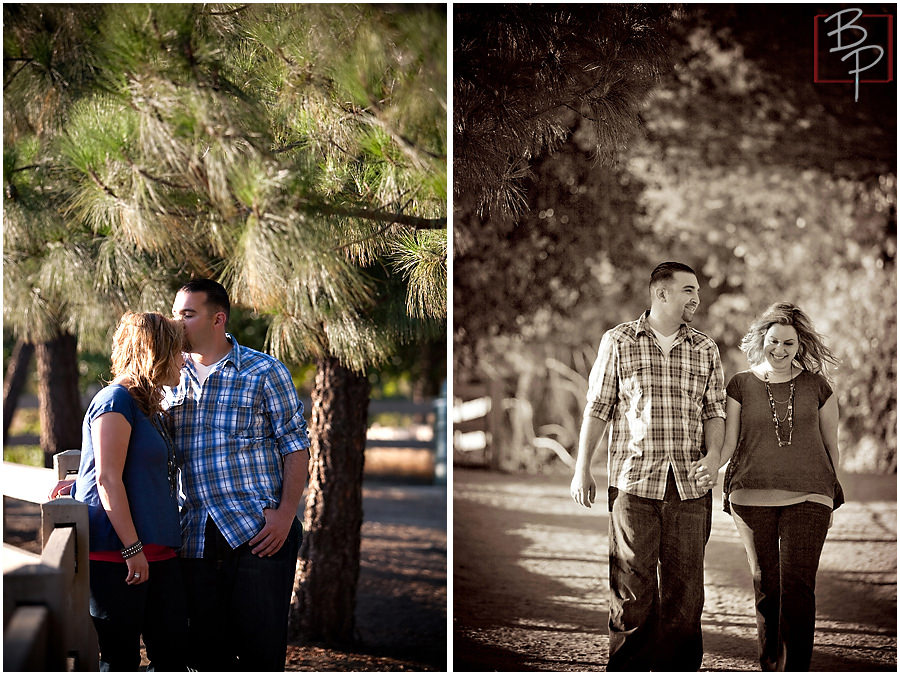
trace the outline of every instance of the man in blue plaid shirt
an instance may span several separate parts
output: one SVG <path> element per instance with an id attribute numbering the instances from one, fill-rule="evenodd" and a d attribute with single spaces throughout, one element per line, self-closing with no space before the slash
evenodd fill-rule
<path id="1" fill-rule="evenodd" d="M 703 652 L 700 620 L 704 601 L 703 578 L 704 552 L 711 530 L 711 491 L 719 467 L 706 459 L 708 448 L 715 459 L 724 440 L 725 399 L 723 370 L 715 341 L 689 326 L 700 303 L 697 276 L 687 265 L 672 262 L 660 264 L 650 276 L 651 308 L 635 321 L 619 325 L 604 334 L 590 377 L 571 492 L 575 502 L 589 508 L 597 493 L 590 467 L 593 454 L 610 427 L 609 456 L 609 567 L 610 593 L 608 671 L 697 671 L 701 665 Z"/>
<path id="2" fill-rule="evenodd" d="M 165 393 L 182 486 L 182 558 L 190 621 L 191 665 L 199 670 L 283 671 L 285 662 L 289 605 L 302 531 L 296 516 L 307 478 L 309 441 L 301 403 L 287 368 L 275 358 L 240 345 L 225 329 L 231 308 L 226 290 L 215 281 L 199 280 L 184 284 L 173 303 L 173 315 L 184 323 L 188 348 L 179 386 Z"/>

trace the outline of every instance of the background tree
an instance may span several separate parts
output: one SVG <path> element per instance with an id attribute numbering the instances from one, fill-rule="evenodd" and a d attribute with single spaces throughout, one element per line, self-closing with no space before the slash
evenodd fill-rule
<path id="1" fill-rule="evenodd" d="M 62 219 L 56 214 L 64 202 L 56 172 L 41 165 L 46 142 L 59 131 L 59 117 L 83 82 L 90 45 L 78 43 L 81 35 L 89 42 L 94 29 L 92 12 L 51 11 L 47 14 L 31 13 L 13 27 L 8 20 L 20 16 L 16 7 L 4 8 L 4 204 L 4 319 L 27 346 L 16 353 L 26 356 L 36 348 L 42 381 L 39 391 L 41 418 L 41 441 L 45 466 L 52 466 L 53 453 L 80 445 L 80 402 L 77 381 L 70 378 L 77 367 L 77 332 L 67 299 L 57 295 L 54 268 L 65 254 L 62 240 L 77 236 L 79 245 L 86 243 L 82 231 L 69 233 Z M 5 390 L 5 404 L 17 400 L 19 389 L 14 384 L 23 383 L 30 358 L 12 360 L 7 377 L 11 387 Z"/>
<path id="2" fill-rule="evenodd" d="M 523 182 L 528 206 L 516 221 L 477 216 L 477 201 L 462 194 L 453 202 L 458 230 L 475 242 L 454 259 L 454 371 L 457 378 L 489 375 L 503 382 L 507 441 L 506 467 L 541 470 L 572 459 L 588 371 L 604 329 L 633 318 L 646 308 L 646 275 L 662 259 L 685 259 L 701 274 L 703 306 L 696 326 L 717 339 L 729 376 L 747 365 L 736 344 L 754 316 L 774 300 L 789 299 L 807 309 L 844 362 L 835 374 L 842 415 L 842 463 L 846 469 L 889 471 L 896 469 L 896 85 L 862 86 L 858 104 L 853 102 L 852 86 L 814 85 L 810 78 L 813 53 L 812 16 L 834 10 L 803 5 L 777 8 L 699 5 L 679 9 L 661 41 L 667 45 L 671 62 L 639 111 L 642 126 L 611 166 L 598 165 L 593 156 L 598 137 L 591 121 L 572 117 L 564 144 L 529 160 L 532 176 Z M 889 7 L 866 7 L 867 13 L 892 13 Z"/>
<path id="3" fill-rule="evenodd" d="M 75 333 L 105 334 L 123 307 L 165 309 L 178 285 L 189 276 L 211 276 L 223 281 L 236 303 L 271 317 L 266 346 L 288 363 L 317 363 L 310 429 L 313 443 L 303 551 L 293 615 L 307 639 L 350 640 L 359 554 L 362 467 L 368 400 L 366 369 L 442 330 L 446 281 L 445 19 L 443 7 L 300 5 L 5 6 L 5 63 L 9 60 L 5 111 L 39 90 L 48 98 L 60 98 L 52 128 L 37 134 L 33 115 L 8 137 L 7 193 L 16 193 L 25 179 L 41 184 L 46 208 L 33 210 L 60 232 L 53 259 L 37 236 L 32 249 L 21 245 L 27 235 L 8 236 L 4 254 L 19 265 L 5 267 L 10 288 L 53 290 Z M 72 64 L 77 76 L 64 77 L 34 57 L 35 45 L 87 45 Z M 21 335 L 35 306 L 4 303 L 8 319 Z"/>

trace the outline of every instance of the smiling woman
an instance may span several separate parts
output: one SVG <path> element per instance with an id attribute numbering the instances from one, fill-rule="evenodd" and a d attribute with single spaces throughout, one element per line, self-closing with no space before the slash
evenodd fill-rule
<path id="1" fill-rule="evenodd" d="M 772 374 L 772 381 L 777 377 L 786 375 L 790 379 L 793 362 L 799 349 L 799 341 L 797 331 L 793 326 L 789 325 L 774 324 L 769 328 L 764 337 L 764 350 L 766 362 L 768 366 L 768 373 Z"/>
<path id="2" fill-rule="evenodd" d="M 752 367 L 732 378 L 727 387 L 726 436 L 718 466 L 728 463 L 724 484 L 725 510 L 731 512 L 750 561 L 756 600 L 760 666 L 765 670 L 808 670 L 812 654 L 815 620 L 815 583 L 819 559 L 831 522 L 831 512 L 842 504 L 843 496 L 835 469 L 839 461 L 837 438 L 838 405 L 826 373 L 826 366 L 837 362 L 805 313 L 793 304 L 783 302 L 772 305 L 754 322 L 740 344 Z"/>

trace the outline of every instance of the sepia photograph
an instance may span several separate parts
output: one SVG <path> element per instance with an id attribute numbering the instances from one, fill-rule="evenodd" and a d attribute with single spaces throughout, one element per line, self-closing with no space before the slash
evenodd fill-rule
<path id="1" fill-rule="evenodd" d="M 452 650 L 454 671 L 896 671 L 897 564 L 896 5 L 782 4 L 453 4 L 453 155 Z"/>

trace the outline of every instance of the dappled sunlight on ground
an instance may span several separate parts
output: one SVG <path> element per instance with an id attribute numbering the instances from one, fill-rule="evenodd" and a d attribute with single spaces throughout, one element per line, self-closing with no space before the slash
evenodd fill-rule
<path id="1" fill-rule="evenodd" d="M 454 670 L 487 670 L 597 671 L 605 669 L 607 654 L 608 591 L 606 476 L 595 473 L 601 497 L 590 511 L 574 504 L 568 494 L 568 475 L 527 476 L 454 469 L 454 603 Z M 896 494 L 896 476 L 841 476 L 848 502 L 838 510 L 822 555 L 817 588 L 817 633 L 812 670 L 893 671 L 896 667 L 896 501 L 885 498 Z M 721 475 L 714 498 L 712 534 L 705 556 L 704 671 L 758 671 L 753 593 L 746 554 L 729 515 L 721 511 Z"/>

